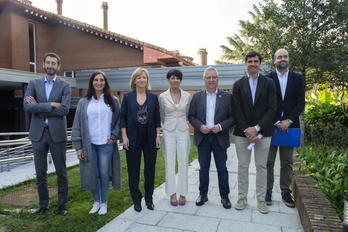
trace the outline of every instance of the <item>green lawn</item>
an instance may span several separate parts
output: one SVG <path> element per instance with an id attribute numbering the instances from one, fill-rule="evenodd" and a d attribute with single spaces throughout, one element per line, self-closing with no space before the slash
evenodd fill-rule
<path id="1" fill-rule="evenodd" d="M 0 205 L 0 231 L 31 231 L 35 232 L 74 231 L 96 231 L 103 226 L 133 205 L 128 188 L 127 171 L 125 152 L 121 150 L 122 172 L 122 189 L 117 191 L 110 190 L 108 201 L 108 213 L 102 216 L 88 213 L 93 203 L 92 195 L 90 191 L 83 191 L 80 186 L 80 181 L 79 166 L 75 166 L 68 169 L 69 183 L 69 190 L 68 215 L 64 216 L 58 215 L 57 210 L 57 196 L 53 197 L 50 203 L 50 210 L 46 212 L 44 216 L 35 216 L 32 211 L 38 208 L 37 203 L 27 207 L 19 209 L 8 205 Z M 158 152 L 156 171 L 155 188 L 165 182 L 165 167 L 162 148 Z M 35 181 L 31 180 L 18 185 L 5 188 L 0 190 L 0 197 L 10 193 L 30 186 L 36 189 Z M 192 144 L 189 159 L 189 163 L 197 158 L 197 148 Z M 56 174 L 50 174 L 48 181 L 50 187 L 56 187 Z M 143 186 L 143 177 L 141 172 L 141 181 L 140 186 Z M 144 192 L 143 187 L 141 192 Z"/>

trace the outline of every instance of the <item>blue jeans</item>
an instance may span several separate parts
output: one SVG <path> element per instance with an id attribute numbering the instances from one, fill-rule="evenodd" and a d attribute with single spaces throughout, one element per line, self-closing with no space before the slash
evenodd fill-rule
<path id="1" fill-rule="evenodd" d="M 92 148 L 92 154 L 94 171 L 95 175 L 96 185 L 96 189 L 92 191 L 93 196 L 95 201 L 100 201 L 101 199 L 101 203 L 106 203 L 107 201 L 108 194 L 109 190 L 109 173 L 113 152 L 113 144 L 109 144 L 99 145 L 91 144 Z"/>
<path id="2" fill-rule="evenodd" d="M 227 198 L 230 192 L 229 188 L 228 173 L 226 165 L 227 157 L 227 150 L 222 148 L 221 147 L 218 142 L 216 135 L 212 134 L 206 134 L 198 147 L 198 151 L 199 155 L 198 158 L 200 166 L 199 175 L 199 179 L 200 183 L 199 187 L 200 195 L 207 196 L 208 192 L 209 182 L 209 172 L 211 161 L 211 153 L 213 152 L 216 167 L 218 175 L 218 184 L 221 198 Z"/>

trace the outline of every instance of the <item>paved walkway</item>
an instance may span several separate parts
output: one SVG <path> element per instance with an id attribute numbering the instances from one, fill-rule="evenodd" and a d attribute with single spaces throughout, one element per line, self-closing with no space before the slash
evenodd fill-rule
<path id="1" fill-rule="evenodd" d="M 232 205 L 232 209 L 225 209 L 221 206 L 218 186 L 216 169 L 213 161 L 210 173 L 210 188 L 208 196 L 209 200 L 204 205 L 199 207 L 195 205 L 195 201 L 199 194 L 198 185 L 199 166 L 197 160 L 191 163 L 189 170 L 189 191 L 186 205 L 173 207 L 169 202 L 169 197 L 165 195 L 164 183 L 155 190 L 154 197 L 155 211 L 147 210 L 143 200 L 143 210 L 139 213 L 134 211 L 133 206 L 103 227 L 97 232 L 110 232 L 114 231 L 123 232 L 186 232 L 190 231 L 201 232 L 252 232 L 256 231 L 265 232 L 303 232 L 303 230 L 298 213 L 297 208 L 287 208 L 281 200 L 279 185 L 279 160 L 277 160 L 275 171 L 276 176 L 273 197 L 273 203 L 269 208 L 269 214 L 262 214 L 257 211 L 255 193 L 255 166 L 252 161 L 249 171 L 250 175 L 249 182 L 248 206 L 243 211 L 238 211 L 233 208 L 237 198 L 237 160 L 234 143 L 228 150 L 228 165 L 230 189 L 230 198 Z"/>
<path id="2" fill-rule="evenodd" d="M 213 159 L 210 174 L 210 188 L 208 196 L 209 200 L 204 205 L 199 207 L 195 205 L 195 201 L 199 194 L 198 185 L 199 166 L 197 159 L 189 165 L 189 191 L 186 205 L 173 207 L 169 203 L 169 197 L 165 195 L 164 183 L 155 190 L 154 197 L 155 211 L 149 211 L 142 201 L 143 209 L 140 213 L 134 211 L 133 206 L 103 227 L 97 232 L 109 232 L 113 231 L 124 232 L 187 232 L 191 231 L 200 232 L 252 232 L 256 231 L 265 232 L 303 232 L 297 209 L 286 207 L 281 201 L 279 189 L 279 161 L 277 160 L 275 171 L 276 178 L 273 199 L 273 204 L 269 208 L 270 212 L 266 214 L 259 213 L 256 206 L 255 189 L 255 167 L 252 161 L 249 171 L 250 175 L 249 183 L 248 206 L 243 211 L 237 211 L 233 207 L 237 199 L 237 160 L 234 143 L 228 150 L 228 161 L 229 181 L 231 190 L 230 197 L 232 205 L 232 209 L 225 209 L 221 206 L 217 180 L 217 174 Z M 32 162 L 6 172 L 0 173 L 0 189 L 6 186 L 16 184 L 26 180 L 35 178 L 35 171 Z M 75 152 L 71 152 L 67 154 L 67 165 L 70 166 L 78 164 Z M 54 172 L 54 166 L 52 162 L 49 166 L 49 172 Z"/>

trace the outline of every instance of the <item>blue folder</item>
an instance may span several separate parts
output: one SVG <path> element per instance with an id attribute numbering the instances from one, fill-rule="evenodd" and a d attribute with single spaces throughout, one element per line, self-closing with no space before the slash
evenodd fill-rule
<path id="1" fill-rule="evenodd" d="M 294 147 L 298 147 L 300 146 L 301 136 L 301 129 L 297 128 L 290 128 L 286 131 L 283 132 L 276 127 L 273 129 L 275 130 L 275 134 L 272 136 L 271 145 L 278 146 Z"/>

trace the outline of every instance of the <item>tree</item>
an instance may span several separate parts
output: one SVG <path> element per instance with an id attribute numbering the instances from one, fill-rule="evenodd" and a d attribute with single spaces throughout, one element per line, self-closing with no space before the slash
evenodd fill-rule
<path id="1" fill-rule="evenodd" d="M 249 50 L 254 50 L 258 51 L 265 57 L 270 57 L 274 52 L 280 48 L 284 48 L 289 51 L 291 58 L 291 69 L 302 74 L 306 84 L 330 81 L 332 84 L 347 85 L 347 69 L 348 65 L 347 42 L 348 25 L 347 18 L 348 7 L 347 0 L 283 0 L 281 4 L 277 4 L 272 0 L 263 0 L 264 4 L 259 3 L 259 7 L 253 6 L 254 12 L 249 12 L 252 17 L 251 21 L 246 21 L 240 20 L 240 35 L 235 34 L 227 39 L 232 49 L 224 45 L 220 46 L 228 57 L 236 57 L 242 59 Z"/>
<path id="2" fill-rule="evenodd" d="M 253 11 L 248 12 L 252 19 L 252 21 L 246 20 L 240 20 L 239 23 L 241 27 L 240 35 L 235 33 L 231 36 L 226 38 L 233 48 L 223 45 L 220 46 L 226 56 L 226 58 L 233 59 L 243 60 L 245 56 L 250 50 L 254 50 L 260 52 L 265 59 L 265 62 L 270 64 L 271 58 L 272 56 L 279 47 L 283 47 L 283 37 L 285 30 L 279 26 L 283 24 L 282 19 L 279 14 L 279 6 L 273 1 L 264 0 L 265 4 L 259 3 L 258 6 L 253 5 Z"/>

